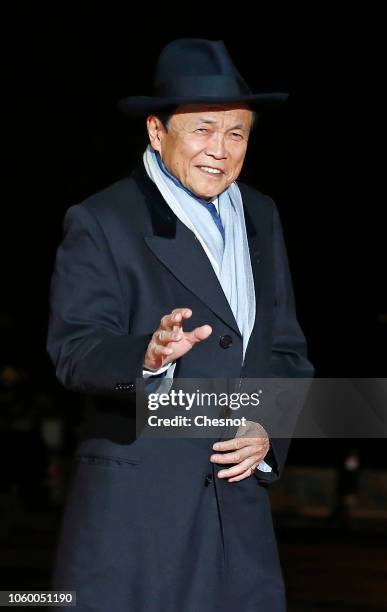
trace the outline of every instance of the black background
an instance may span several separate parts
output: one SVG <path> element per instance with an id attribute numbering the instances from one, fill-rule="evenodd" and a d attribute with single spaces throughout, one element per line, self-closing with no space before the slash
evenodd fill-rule
<path id="1" fill-rule="evenodd" d="M 48 469 L 68 465 L 84 400 L 61 390 L 45 352 L 49 283 L 66 208 L 127 174 L 147 144 L 143 124 L 120 116 L 115 105 L 121 96 L 150 93 L 155 60 L 163 45 L 177 37 L 199 37 L 224 40 L 238 68 L 252 89 L 262 86 L 291 93 L 289 101 L 279 112 L 262 116 L 251 140 L 242 178 L 275 199 L 283 222 L 301 323 L 307 337 L 311 359 L 319 377 L 382 377 L 386 375 L 387 323 L 384 169 L 385 20 L 372 8 L 349 6 L 340 14 L 336 5 L 301 7 L 236 2 L 232 4 L 182 4 L 160 6 L 129 4 L 119 8 L 91 5 L 85 17 L 78 8 L 56 5 L 52 8 L 13 6 L 13 15 L 5 4 L 2 10 L 1 50 L 3 187 L 0 212 L 1 286 L 0 317 L 0 367 L 12 366 L 23 373 L 22 382 L 10 393 L 1 387 L 0 495 L 17 487 L 21 517 L 16 514 L 0 559 L 3 588 L 48 588 L 60 513 L 64 495 L 60 480 L 48 485 Z M 315 589 L 317 598 L 334 598 L 340 610 L 363 589 L 370 608 L 369 594 L 379 592 L 384 603 L 383 552 L 351 531 L 342 539 L 337 531 L 317 533 L 295 531 L 287 548 L 286 531 L 280 538 L 293 610 L 311 609 L 300 604 L 300 594 Z M 385 444 L 383 439 L 366 441 L 294 440 L 288 463 L 342 467 L 347 452 L 357 448 L 361 466 L 386 469 Z M 64 446 L 54 450 L 44 447 L 39 429 L 42 420 L 54 414 L 65 422 Z M 355 492 L 357 474 L 352 473 L 338 485 L 338 496 Z M 14 422 L 21 424 L 30 415 L 30 430 L 14 430 Z M 384 540 L 376 533 L 375 540 L 379 548 Z M 309 579 L 317 572 L 320 582 Z"/>
<path id="2" fill-rule="evenodd" d="M 118 98 L 151 92 L 154 63 L 162 46 L 173 38 L 190 36 L 224 40 L 235 62 L 251 89 L 258 87 L 290 92 L 290 99 L 279 112 L 263 115 L 251 140 L 242 178 L 274 198 L 281 213 L 291 265 L 300 320 L 308 340 L 310 355 L 318 376 L 384 376 L 386 348 L 384 246 L 384 193 L 377 188 L 382 159 L 378 157 L 381 128 L 381 76 L 378 59 L 380 55 L 376 16 L 344 16 L 302 12 L 267 17 L 244 5 L 218 9 L 209 21 L 206 7 L 181 6 L 176 9 L 128 8 L 130 13 L 106 17 L 100 14 L 98 26 L 91 17 L 80 25 L 77 16 L 26 15 L 11 18 L 4 31 L 4 71 L 3 158 L 6 169 L 6 184 L 1 214 L 2 294 L 0 313 L 1 363 L 25 367 L 39 385 L 58 388 L 45 352 L 49 284 L 56 248 L 61 238 L 63 214 L 69 206 L 127 174 L 146 146 L 145 128 L 141 121 L 121 117 L 116 107 Z"/>

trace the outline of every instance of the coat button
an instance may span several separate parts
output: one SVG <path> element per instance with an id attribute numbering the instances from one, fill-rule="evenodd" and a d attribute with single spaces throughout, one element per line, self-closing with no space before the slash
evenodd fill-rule
<path id="1" fill-rule="evenodd" d="M 230 335 L 226 334 L 226 335 L 221 336 L 219 340 L 219 343 L 222 348 L 225 349 L 229 348 L 232 344 L 233 342 L 232 338 Z"/>

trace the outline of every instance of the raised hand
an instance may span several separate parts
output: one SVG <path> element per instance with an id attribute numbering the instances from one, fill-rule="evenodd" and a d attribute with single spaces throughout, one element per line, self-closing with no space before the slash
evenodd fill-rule
<path id="1" fill-rule="evenodd" d="M 159 327 L 153 334 L 145 355 L 144 366 L 151 371 L 155 371 L 171 362 L 175 361 L 184 355 L 198 343 L 208 338 L 212 332 L 212 328 L 208 325 L 199 326 L 190 331 L 184 331 L 183 326 L 184 322 L 192 316 L 192 311 L 188 308 L 176 308 L 166 315 L 162 317 Z"/>

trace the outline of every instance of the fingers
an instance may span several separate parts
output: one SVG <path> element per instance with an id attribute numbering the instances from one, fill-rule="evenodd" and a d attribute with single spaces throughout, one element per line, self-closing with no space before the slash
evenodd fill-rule
<path id="1" fill-rule="evenodd" d="M 158 343 L 153 339 L 148 346 L 146 358 L 156 363 L 152 364 L 156 369 L 161 366 L 162 360 L 169 357 L 173 353 L 173 349 L 172 349 L 167 346 Z"/>
<path id="2" fill-rule="evenodd" d="M 255 455 L 236 465 L 226 470 L 222 470 L 218 472 L 218 477 L 223 479 L 227 478 L 230 483 L 232 478 L 234 482 L 235 481 L 240 480 L 246 477 L 251 476 L 255 468 L 261 460 L 261 458 L 259 455 Z"/>
<path id="3" fill-rule="evenodd" d="M 175 358 L 172 356 L 174 352 L 173 347 L 175 343 L 179 343 L 183 338 L 182 322 L 192 316 L 192 310 L 188 308 L 177 308 L 172 311 L 161 319 L 159 327 L 154 333 L 148 346 L 144 361 L 144 365 L 148 368 L 154 371 L 170 362 Z"/>
<path id="4" fill-rule="evenodd" d="M 246 471 L 239 475 L 228 479 L 228 482 L 238 482 L 253 475 L 257 464 L 252 465 L 254 466 L 249 467 Z"/>
<path id="5" fill-rule="evenodd" d="M 223 454 L 215 454 L 210 457 L 211 462 L 222 465 L 237 464 L 227 469 L 223 469 L 218 472 L 218 477 L 223 479 L 227 478 L 229 482 L 237 482 L 252 475 L 256 466 L 266 455 L 269 449 L 270 443 L 268 437 L 262 438 L 236 438 L 226 441 L 217 443 L 213 445 L 213 449 L 226 451 L 229 450 L 233 452 L 223 452 Z"/>
<path id="6" fill-rule="evenodd" d="M 182 326 L 183 321 L 191 317 L 192 315 L 192 310 L 188 308 L 178 308 L 173 310 L 172 310 L 170 314 L 166 315 L 161 319 L 160 324 L 160 329 L 168 331 L 178 331 Z"/>
<path id="7" fill-rule="evenodd" d="M 266 437 L 249 437 L 251 438 L 243 437 L 239 437 L 228 440 L 215 443 L 212 448 L 216 451 L 230 451 L 241 449 L 247 446 L 257 444 L 261 444 L 265 442 L 269 443 L 269 439 L 265 436 Z"/>
<path id="8" fill-rule="evenodd" d="M 144 363 L 147 368 L 155 371 L 162 366 L 168 363 L 180 358 L 190 350 L 197 343 L 208 338 L 212 332 L 212 328 L 208 325 L 204 325 L 196 328 L 190 332 L 184 332 L 183 327 L 183 323 L 192 316 L 192 310 L 189 308 L 176 308 L 166 315 L 162 317 L 159 327 L 154 333 L 147 349 Z"/>
<path id="9" fill-rule="evenodd" d="M 192 316 L 192 310 L 188 308 L 178 308 L 173 310 L 170 314 L 166 315 L 161 319 L 160 326 L 158 333 L 163 332 L 171 332 L 176 333 L 183 332 L 183 322 Z M 206 339 L 212 334 L 212 328 L 208 325 L 202 325 L 189 332 L 185 332 L 186 339 L 192 344 L 196 344 L 196 343 Z M 181 339 L 174 336 L 169 336 L 162 334 L 159 338 L 161 342 L 175 341 Z"/>
<path id="10" fill-rule="evenodd" d="M 226 464 L 239 463 L 243 462 L 247 458 L 257 455 L 259 458 L 263 453 L 266 454 L 268 450 L 268 443 L 264 441 L 261 442 L 255 442 L 245 447 L 240 449 L 233 452 L 220 454 L 215 454 L 210 457 L 211 462 L 216 463 L 222 465 Z"/>
<path id="11" fill-rule="evenodd" d="M 159 330 L 153 334 L 156 343 L 161 344 L 165 346 L 169 343 L 172 342 L 176 342 L 182 339 L 182 333 L 178 331 L 173 331 Z"/>
<path id="12" fill-rule="evenodd" d="M 185 334 L 187 338 L 192 344 L 196 344 L 196 343 L 206 339 L 211 335 L 212 331 L 212 330 L 211 326 L 207 325 L 203 325 L 203 326 L 198 327 L 193 330 L 189 332 L 186 332 Z"/>

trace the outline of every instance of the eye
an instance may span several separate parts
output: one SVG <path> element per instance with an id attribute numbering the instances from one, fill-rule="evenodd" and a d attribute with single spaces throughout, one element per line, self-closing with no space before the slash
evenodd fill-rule
<path id="1" fill-rule="evenodd" d="M 243 140 L 243 135 L 239 133 L 235 132 L 232 132 L 231 135 L 234 140 L 238 140 L 239 141 Z"/>
<path id="2" fill-rule="evenodd" d="M 206 128 L 199 128 L 195 130 L 197 133 L 204 134 L 208 133 L 209 130 Z"/>

